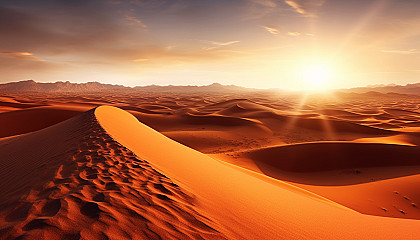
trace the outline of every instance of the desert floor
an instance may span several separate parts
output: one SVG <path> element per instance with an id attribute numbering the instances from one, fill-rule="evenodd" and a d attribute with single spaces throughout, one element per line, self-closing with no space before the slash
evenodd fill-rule
<path id="1" fill-rule="evenodd" d="M 194 93 L 81 94 L 43 94 L 0 95 L 0 239 L 309 239 L 420 239 L 420 98 L 406 95 L 369 93 L 363 94 L 336 94 L 300 95 L 261 92 L 232 94 Z"/>

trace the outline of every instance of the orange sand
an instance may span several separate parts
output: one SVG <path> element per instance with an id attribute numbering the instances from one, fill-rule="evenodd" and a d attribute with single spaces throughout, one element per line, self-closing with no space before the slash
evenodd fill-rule
<path id="1" fill-rule="evenodd" d="M 420 191 L 416 188 L 420 182 L 420 166 L 418 162 L 420 134 L 415 130 L 416 123 L 420 123 L 420 113 L 416 113 L 417 101 L 400 106 L 392 99 L 370 99 L 364 102 L 349 97 L 337 96 L 332 99 L 319 98 L 304 102 L 298 97 L 280 98 L 276 96 L 167 95 L 147 96 L 111 96 L 95 95 L 75 97 L 61 96 L 19 96 L 5 95 L 0 97 L 0 127 L 0 150 L 0 239 L 270 239 L 417 239 L 420 234 Z M 98 105 L 110 105 L 119 107 L 103 106 L 87 111 Z"/>

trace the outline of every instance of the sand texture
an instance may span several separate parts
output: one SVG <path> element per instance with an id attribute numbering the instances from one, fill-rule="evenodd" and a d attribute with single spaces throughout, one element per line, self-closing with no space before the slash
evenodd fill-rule
<path id="1" fill-rule="evenodd" d="M 5 94 L 0 96 L 0 232 L 0 239 L 312 239 L 417 239 L 420 234 L 420 147 L 420 113 L 418 109 L 420 98 L 398 99 L 386 95 L 340 94 L 333 96 L 265 96 L 257 94 L 239 95 L 207 94 L 155 94 L 134 96 L 130 95 L 117 96 L 96 94 L 74 95 L 15 95 Z"/>

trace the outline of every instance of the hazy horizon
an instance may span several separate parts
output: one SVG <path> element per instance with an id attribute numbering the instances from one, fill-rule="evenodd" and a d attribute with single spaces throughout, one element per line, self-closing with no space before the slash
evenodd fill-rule
<path id="1" fill-rule="evenodd" d="M 81 1 L 47 0 L 34 1 L 21 0 L 0 3 L 0 83 L 32 79 L 41 82 L 68 81 L 77 83 L 94 81 L 129 86 L 162 85 L 208 85 L 215 82 L 227 85 L 235 85 L 253 88 L 277 88 L 289 90 L 349 88 L 380 84 L 405 84 L 419 82 L 420 40 L 419 17 L 420 2 L 412 0 L 345 1 L 317 0 L 230 0 L 226 1 L 178 0 L 173 1 L 159 0 L 102 1 L 94 0 Z"/>
<path id="2" fill-rule="evenodd" d="M 242 85 L 234 84 L 224 84 L 217 82 L 213 82 L 205 84 L 190 84 L 186 85 L 180 84 L 154 84 L 156 83 L 141 85 L 129 85 L 121 83 L 106 82 L 98 81 L 77 81 L 79 82 L 66 80 L 46 81 L 40 81 L 33 79 L 23 79 L 19 80 L 7 82 L 0 82 L 0 84 L 6 84 L 22 82 L 33 81 L 37 83 L 52 83 L 50 84 L 59 83 L 64 83 L 68 82 L 72 84 L 79 84 L 94 83 L 107 84 L 116 85 L 133 88 L 136 87 L 146 87 L 150 86 L 169 87 L 173 86 L 174 87 L 201 87 L 213 85 L 231 86 L 245 88 L 261 90 L 272 90 L 291 91 L 291 92 L 295 91 L 299 92 L 300 91 L 307 91 L 304 89 L 284 89 L 280 87 L 274 88 L 269 88 L 247 87 Z M 377 84 L 373 84 L 361 86 L 355 86 L 346 88 L 342 88 L 326 89 L 329 90 L 340 90 L 356 88 L 368 88 L 383 87 L 402 86 L 406 86 L 412 84 L 420 84 L 420 82 L 412 82 L 414 83 L 393 84 L 395 83 L 383 84 L 379 83 Z"/>

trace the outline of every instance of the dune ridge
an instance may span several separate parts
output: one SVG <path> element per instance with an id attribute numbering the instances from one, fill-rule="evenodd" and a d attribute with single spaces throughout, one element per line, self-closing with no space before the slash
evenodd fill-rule
<path id="1" fill-rule="evenodd" d="M 144 239 L 227 239 L 218 229 L 218 225 L 197 211 L 195 196 L 175 183 L 132 152 L 111 138 L 98 124 L 94 115 L 94 109 L 76 117 L 48 128 L 0 142 L 1 163 L 0 175 L 2 179 L 0 187 L 2 194 L 0 198 L 0 239 L 7 239 Z"/>
<path id="2" fill-rule="evenodd" d="M 117 108 L 102 106 L 97 109 L 95 113 L 101 126 L 117 141 L 131 150 L 137 155 L 146 160 L 180 185 L 194 192 L 200 203 L 200 208 L 227 230 L 230 239 L 377 239 L 415 239 L 420 232 L 417 221 L 405 219 L 384 218 L 360 214 L 335 203 L 324 201 L 288 184 L 278 181 L 274 184 L 261 175 L 257 176 L 237 169 L 233 166 L 216 160 L 176 142 L 142 124 L 133 116 Z M 140 140 L 137 136 L 143 136 L 145 140 Z"/>

